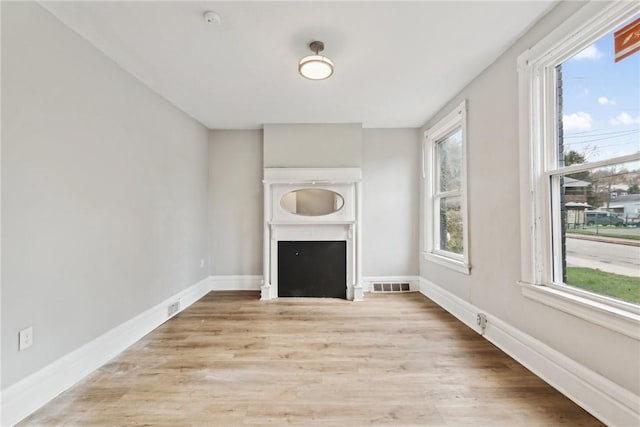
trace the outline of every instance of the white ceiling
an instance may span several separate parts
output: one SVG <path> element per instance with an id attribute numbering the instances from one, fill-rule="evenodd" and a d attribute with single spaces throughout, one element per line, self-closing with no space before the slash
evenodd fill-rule
<path id="1" fill-rule="evenodd" d="M 171 2 L 161 1 L 41 2 L 43 6 L 159 94 L 211 129 L 259 128 L 266 123 L 323 123 L 358 122 L 367 127 L 419 127 L 479 73 L 490 64 L 531 25 L 550 9 L 554 1 L 335 2 L 313 1 L 287 2 Z M 297 60 L 310 53 L 307 44 L 314 39 L 325 41 L 325 53 L 336 65 L 335 74 L 326 81 L 308 81 L 297 74 Z M 207 9 L 221 14 L 221 26 L 206 25 L 202 16 Z"/>

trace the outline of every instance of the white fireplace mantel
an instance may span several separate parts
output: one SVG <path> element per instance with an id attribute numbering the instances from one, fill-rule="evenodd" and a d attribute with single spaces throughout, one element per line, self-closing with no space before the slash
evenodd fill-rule
<path id="1" fill-rule="evenodd" d="M 261 287 L 261 300 L 268 300 L 278 298 L 278 242 L 289 240 L 307 241 L 326 240 L 343 240 L 347 242 L 347 265 L 346 290 L 347 298 L 357 302 L 363 300 L 361 250 L 362 176 L 361 168 L 264 168 L 264 231 L 263 254 L 263 283 Z M 306 188 L 313 188 L 330 190 L 340 194 L 344 202 L 342 208 L 331 214 L 320 216 L 304 216 L 293 214 L 282 208 L 280 201 L 283 195 L 289 192 Z"/>

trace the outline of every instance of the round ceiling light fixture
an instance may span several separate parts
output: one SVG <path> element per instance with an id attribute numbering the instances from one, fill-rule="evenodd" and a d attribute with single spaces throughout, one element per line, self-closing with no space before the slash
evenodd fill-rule
<path id="1" fill-rule="evenodd" d="M 309 44 L 309 48 L 316 54 L 304 57 L 299 61 L 298 68 L 299 73 L 305 78 L 313 80 L 321 80 L 329 78 L 334 73 L 334 63 L 328 58 L 318 54 L 324 50 L 324 43 L 320 41 L 314 41 Z"/>

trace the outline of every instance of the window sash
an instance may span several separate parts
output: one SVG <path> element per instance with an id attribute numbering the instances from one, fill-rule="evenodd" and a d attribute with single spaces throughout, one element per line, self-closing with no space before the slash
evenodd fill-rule
<path id="1" fill-rule="evenodd" d="M 593 2 L 588 3 L 536 44 L 522 53 L 518 59 L 519 89 L 520 98 L 518 115 L 520 148 L 520 168 L 521 278 L 519 282 L 524 296 L 533 300 L 636 339 L 640 341 L 640 309 L 635 305 L 596 294 L 555 281 L 550 273 L 553 267 L 552 248 L 552 178 L 597 167 L 637 160 L 637 155 L 623 156 L 589 164 L 558 167 L 556 150 L 552 149 L 557 140 L 555 120 L 556 98 L 556 66 L 560 64 L 640 12 L 640 3 L 628 2 Z"/>
<path id="2" fill-rule="evenodd" d="M 544 285 L 569 292 L 575 295 L 584 296 L 599 302 L 611 305 L 618 308 L 640 314 L 640 305 L 624 301 L 571 286 L 563 282 L 562 273 L 562 243 L 561 239 L 562 231 L 561 210 L 554 207 L 560 206 L 561 188 L 560 181 L 563 176 L 578 172 L 623 164 L 632 161 L 640 161 L 640 152 L 635 154 L 606 159 L 602 161 L 566 167 L 559 167 L 544 174 L 548 189 L 545 196 L 551 200 L 551 210 L 549 214 L 551 226 L 551 234 L 546 244 L 552 248 L 551 257 L 546 264 L 552 267 L 548 279 Z"/>
<path id="3" fill-rule="evenodd" d="M 433 233 L 433 252 L 438 254 L 444 256 L 456 259 L 460 261 L 464 261 L 464 250 L 466 250 L 466 241 L 463 233 L 463 253 L 460 254 L 440 248 L 442 244 L 440 231 L 441 225 L 441 217 L 440 213 L 442 208 L 442 200 L 449 198 L 460 197 L 462 206 L 462 190 L 454 190 L 434 195 L 433 200 L 433 216 L 434 220 Z M 463 221 L 463 228 L 464 226 L 464 219 Z"/>
<path id="4" fill-rule="evenodd" d="M 548 177 L 571 174 L 598 168 L 617 165 L 620 164 L 638 161 L 640 160 L 640 152 L 631 154 L 607 159 L 595 162 L 579 164 L 561 167 L 550 167 L 545 174 Z"/>
<path id="5" fill-rule="evenodd" d="M 442 265 L 464 274 L 469 274 L 470 270 L 469 264 L 468 231 L 466 164 L 466 101 L 463 101 L 452 111 L 425 132 L 423 142 L 422 169 L 424 181 L 424 197 L 423 216 L 424 220 L 423 235 L 423 253 L 426 260 Z M 440 210 L 441 200 L 448 197 L 460 197 L 460 206 L 462 218 L 462 231 L 463 253 L 461 254 L 440 249 Z M 457 132 L 461 132 L 462 139 L 461 143 L 460 176 L 458 188 L 450 188 L 445 191 L 440 191 L 440 166 L 438 149 L 439 144 Z"/>
<path id="6" fill-rule="evenodd" d="M 441 160 L 440 162 L 441 152 L 444 148 L 443 145 L 450 137 L 459 132 L 463 133 L 463 128 L 461 123 L 459 123 L 435 141 L 433 145 L 434 148 L 433 153 L 435 168 L 434 191 L 435 194 L 439 194 L 457 190 L 461 190 L 462 180 L 462 171 L 460 166 L 460 169 L 458 179 L 458 186 L 445 191 L 441 190 L 442 186 L 442 175 L 444 170 Z M 451 183 L 447 183 L 447 187 L 451 187 Z M 460 162 L 464 161 L 461 157 Z"/>

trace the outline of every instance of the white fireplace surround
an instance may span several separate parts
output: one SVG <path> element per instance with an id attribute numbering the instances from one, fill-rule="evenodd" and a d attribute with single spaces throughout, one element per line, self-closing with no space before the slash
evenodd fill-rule
<path id="1" fill-rule="evenodd" d="M 354 301 L 363 301 L 361 249 L 362 173 L 360 168 L 264 168 L 264 232 L 263 255 L 263 282 L 261 288 L 261 300 L 268 300 L 278 298 L 278 241 L 346 241 L 347 247 L 346 272 L 347 298 Z M 316 216 L 304 216 L 291 213 L 282 208 L 280 201 L 283 195 L 293 191 L 307 188 L 324 189 L 338 193 L 345 200 L 342 208 L 328 215 Z"/>

